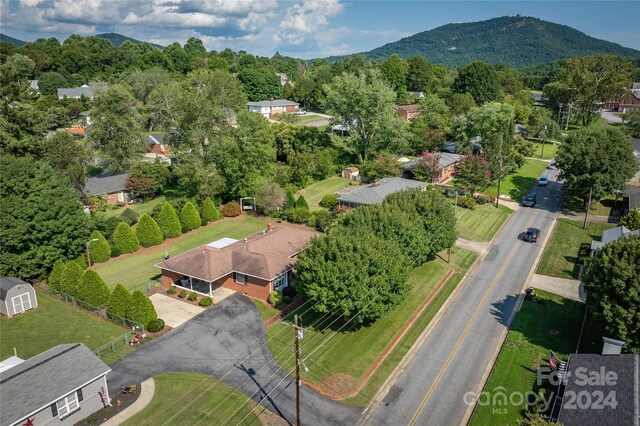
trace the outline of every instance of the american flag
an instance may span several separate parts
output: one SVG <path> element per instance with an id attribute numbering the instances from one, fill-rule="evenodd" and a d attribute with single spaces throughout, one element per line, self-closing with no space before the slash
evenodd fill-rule
<path id="1" fill-rule="evenodd" d="M 550 350 L 550 357 L 549 364 L 554 371 L 557 371 L 558 369 L 558 365 L 562 362 L 556 356 L 552 350 Z"/>

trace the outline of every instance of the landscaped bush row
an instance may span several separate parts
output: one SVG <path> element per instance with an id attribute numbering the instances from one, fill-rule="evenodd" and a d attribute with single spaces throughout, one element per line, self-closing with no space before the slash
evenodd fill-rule
<path id="1" fill-rule="evenodd" d="M 198 300 L 198 294 L 195 292 L 191 292 L 189 295 L 186 290 L 182 289 L 178 295 L 179 298 L 186 298 L 190 301 L 194 302 Z M 199 305 L 205 307 L 211 306 L 213 303 L 213 299 L 208 296 L 203 296 L 198 302 Z M 168 290 L 167 288 L 167 294 L 170 295 L 176 294 L 177 291 L 175 286 L 172 285 Z"/>

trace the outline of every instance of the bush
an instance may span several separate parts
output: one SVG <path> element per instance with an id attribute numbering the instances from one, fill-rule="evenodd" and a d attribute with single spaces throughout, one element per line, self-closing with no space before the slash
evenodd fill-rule
<path id="1" fill-rule="evenodd" d="M 172 205 L 168 203 L 164 203 L 158 215 L 158 220 L 157 222 L 163 234 L 164 238 L 174 238 L 180 236 L 182 233 L 182 226 L 174 209 Z"/>
<path id="2" fill-rule="evenodd" d="M 295 207 L 296 202 L 294 192 L 294 191 L 290 189 L 286 191 L 287 203 L 287 209 L 291 209 Z"/>
<path id="3" fill-rule="evenodd" d="M 66 265 L 61 275 L 59 288 L 60 292 L 75 296 L 76 289 L 79 284 L 81 277 L 83 273 L 83 269 L 78 263 L 74 261 L 69 261 Z"/>
<path id="4" fill-rule="evenodd" d="M 183 298 L 184 298 L 188 295 L 187 294 L 186 290 L 182 290 L 178 295 L 178 297 Z"/>
<path id="5" fill-rule="evenodd" d="M 129 208 L 127 208 L 120 214 L 120 218 L 125 222 L 131 226 L 137 223 L 139 219 L 139 214 L 133 210 Z"/>
<path id="6" fill-rule="evenodd" d="M 292 298 L 297 295 L 297 291 L 294 287 L 290 286 L 286 286 L 282 291 L 283 296 Z"/>
<path id="7" fill-rule="evenodd" d="M 84 253 L 80 255 L 75 259 L 73 261 L 77 263 L 83 270 L 87 268 L 88 266 L 86 255 Z"/>
<path id="8" fill-rule="evenodd" d="M 223 206 L 221 209 L 221 214 L 226 217 L 235 217 L 240 215 L 241 213 L 241 209 L 239 203 L 235 201 L 231 201 Z"/>
<path id="9" fill-rule="evenodd" d="M 312 214 L 308 208 L 300 207 L 296 207 L 289 210 L 288 213 L 288 217 L 290 222 L 301 224 L 309 222 L 312 216 Z"/>
<path id="10" fill-rule="evenodd" d="M 324 196 L 320 202 L 320 206 L 329 209 L 333 209 L 337 204 L 338 206 L 338 197 L 334 194 L 328 194 Z"/>
<path id="11" fill-rule="evenodd" d="M 91 234 L 89 240 L 89 248 L 90 258 L 92 263 L 99 263 L 106 262 L 111 256 L 111 247 L 109 243 L 101 232 L 95 229 Z"/>
<path id="12" fill-rule="evenodd" d="M 327 232 L 336 219 L 337 217 L 335 213 L 327 210 L 323 210 L 316 213 L 316 229 L 322 232 Z"/>
<path id="13" fill-rule="evenodd" d="M 112 239 L 113 245 L 116 249 L 119 254 L 128 253 L 132 253 L 137 251 L 139 247 L 139 242 L 131 228 L 127 223 L 121 222 L 117 227 L 115 231 Z"/>
<path id="14" fill-rule="evenodd" d="M 272 292 L 271 292 L 269 296 L 268 297 L 268 301 L 273 307 L 277 306 L 281 304 L 283 300 L 283 296 L 281 291 L 276 290 Z"/>
<path id="15" fill-rule="evenodd" d="M 121 284 L 117 284 L 112 292 L 108 302 L 108 306 L 107 311 L 112 314 L 123 318 L 126 316 L 127 310 L 130 305 L 131 301 L 131 295 L 129 291 Z"/>
<path id="16" fill-rule="evenodd" d="M 464 196 L 465 197 L 459 197 L 458 200 L 457 205 L 464 208 L 473 209 L 474 205 L 475 205 L 475 201 L 472 197 L 468 197 Z"/>
<path id="17" fill-rule="evenodd" d="M 188 299 L 190 301 L 194 302 L 196 301 L 198 297 L 197 293 L 193 292 L 189 294 Z"/>
<path id="18" fill-rule="evenodd" d="M 170 295 L 172 295 L 176 293 L 176 289 L 175 286 L 171 285 L 167 291 L 167 294 Z"/>
<path id="19" fill-rule="evenodd" d="M 136 235 L 138 240 L 143 247 L 148 247 L 161 244 L 163 241 L 163 234 L 158 224 L 149 214 L 145 213 L 141 217 L 136 228 Z"/>
<path id="20" fill-rule="evenodd" d="M 198 303 L 200 306 L 207 307 L 211 306 L 213 303 L 213 299 L 210 297 L 206 296 L 201 299 L 200 300 Z"/>
<path id="21" fill-rule="evenodd" d="M 138 290 L 133 292 L 130 305 L 127 311 L 126 318 L 143 325 L 147 329 L 149 324 L 153 320 L 157 318 L 157 314 L 153 305 L 149 298 L 145 294 Z"/>
<path id="22" fill-rule="evenodd" d="M 477 204 L 480 205 L 486 205 L 489 200 L 487 196 L 481 195 L 476 199 Z"/>
<path id="23" fill-rule="evenodd" d="M 295 203 L 295 207 L 298 208 L 304 208 L 309 209 L 309 206 L 305 198 L 301 195 L 300 195 Z"/>
<path id="24" fill-rule="evenodd" d="M 60 280 L 62 273 L 64 270 L 65 266 L 64 262 L 60 259 L 59 259 L 54 262 L 53 268 L 48 278 L 48 284 L 49 288 L 54 290 L 59 291 L 60 285 Z"/>
<path id="25" fill-rule="evenodd" d="M 165 326 L 165 322 L 161 319 L 157 318 L 152 320 L 148 323 L 147 329 L 149 332 L 156 333 L 163 330 Z"/>
<path id="26" fill-rule="evenodd" d="M 293 299 L 289 296 L 283 296 L 283 303 L 285 304 L 289 304 L 291 301 Z"/>
<path id="27" fill-rule="evenodd" d="M 198 212 L 194 205 L 190 202 L 187 202 L 183 207 L 181 211 L 180 217 L 180 221 L 182 225 L 182 231 L 187 232 L 193 229 L 200 227 L 202 223 L 202 221 Z"/>
<path id="28" fill-rule="evenodd" d="M 102 307 L 108 303 L 110 296 L 110 292 L 107 286 L 98 273 L 92 270 L 86 270 L 81 277 L 79 284 L 76 290 L 76 297 L 80 300 L 98 308 Z"/>
<path id="29" fill-rule="evenodd" d="M 212 222 L 220 219 L 220 214 L 210 197 L 206 197 L 203 203 L 201 216 L 203 221 Z"/>

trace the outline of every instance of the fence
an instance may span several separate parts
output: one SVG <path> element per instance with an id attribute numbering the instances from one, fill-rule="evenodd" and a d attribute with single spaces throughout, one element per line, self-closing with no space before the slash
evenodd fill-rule
<path id="1" fill-rule="evenodd" d="M 129 345 L 131 340 L 135 337 L 135 333 L 131 332 L 127 332 L 112 341 L 103 345 L 99 347 L 94 351 L 98 357 L 102 358 L 103 357 L 111 354 Z"/>

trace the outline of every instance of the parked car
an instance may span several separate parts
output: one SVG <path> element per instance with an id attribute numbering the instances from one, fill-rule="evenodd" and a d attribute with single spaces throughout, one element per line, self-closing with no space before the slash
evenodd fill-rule
<path id="1" fill-rule="evenodd" d="M 557 168 L 557 166 L 555 162 L 551 162 L 547 167 L 547 169 L 552 170 L 556 170 Z"/>
<path id="2" fill-rule="evenodd" d="M 523 237 L 524 241 L 536 243 L 539 237 L 541 232 L 540 229 L 539 229 L 531 227 L 526 230 L 526 231 Z"/>
<path id="3" fill-rule="evenodd" d="M 529 194 L 523 198 L 522 205 L 526 207 L 534 207 L 537 201 L 537 198 L 535 193 L 530 193 L 532 194 Z"/>
<path id="4" fill-rule="evenodd" d="M 300 109 L 296 111 L 295 110 L 294 115 L 306 115 L 307 113 L 308 112 L 304 109 Z"/>
<path id="5" fill-rule="evenodd" d="M 543 186 L 547 186 L 548 182 L 548 178 L 547 176 L 543 176 L 539 178 L 538 182 L 538 186 L 545 187 Z"/>

